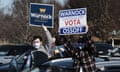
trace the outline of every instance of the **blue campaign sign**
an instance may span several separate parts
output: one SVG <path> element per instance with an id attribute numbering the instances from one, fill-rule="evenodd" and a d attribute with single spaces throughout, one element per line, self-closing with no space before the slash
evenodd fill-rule
<path id="1" fill-rule="evenodd" d="M 49 4 L 42 4 L 34 3 L 30 3 L 30 20 L 29 21 L 31 26 L 40 26 L 44 25 L 50 28 L 54 27 L 53 26 L 54 18 L 54 6 Z"/>
<path id="2" fill-rule="evenodd" d="M 87 27 L 86 29 L 87 23 L 87 15 L 86 17 L 87 13 L 87 9 L 85 8 L 77 8 L 79 9 L 74 9 L 60 10 L 59 13 L 59 31 L 60 35 L 66 35 L 79 34 L 83 34 L 87 32 Z"/>

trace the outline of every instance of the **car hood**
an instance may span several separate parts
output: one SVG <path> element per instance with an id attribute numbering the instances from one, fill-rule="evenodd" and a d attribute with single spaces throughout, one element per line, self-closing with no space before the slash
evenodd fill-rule
<path id="1" fill-rule="evenodd" d="M 96 63 L 97 67 L 102 67 L 105 66 L 103 67 L 110 66 L 120 66 L 120 61 L 107 61 L 103 62 L 98 62 Z"/>
<path id="2" fill-rule="evenodd" d="M 73 68 L 73 62 L 72 58 L 63 58 L 61 59 L 57 59 L 49 61 L 43 64 L 43 65 L 47 65 L 59 67 L 66 68 Z M 98 58 L 96 58 L 97 62 L 96 60 L 96 67 L 101 70 L 103 69 L 101 68 L 112 66 L 116 66 L 120 67 L 120 61 L 105 61 L 101 60 Z"/>
<path id="3" fill-rule="evenodd" d="M 67 68 L 65 67 L 69 68 L 73 68 L 73 62 L 72 58 L 61 58 L 59 59 L 55 59 L 47 62 L 42 65 L 45 65 L 58 66 L 58 67 Z M 100 58 L 95 58 L 97 64 L 97 62 L 104 62 L 104 59 Z"/>
<path id="4" fill-rule="evenodd" d="M 14 56 L 0 56 L 0 64 L 3 64 L 10 63 L 10 62 Z"/>

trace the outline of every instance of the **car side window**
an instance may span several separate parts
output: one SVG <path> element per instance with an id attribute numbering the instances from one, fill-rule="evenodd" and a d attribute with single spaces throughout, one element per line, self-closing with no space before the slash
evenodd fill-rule
<path id="1" fill-rule="evenodd" d="M 20 55 L 17 59 L 17 63 L 24 63 L 24 58 L 26 54 L 25 52 L 24 54 Z"/>

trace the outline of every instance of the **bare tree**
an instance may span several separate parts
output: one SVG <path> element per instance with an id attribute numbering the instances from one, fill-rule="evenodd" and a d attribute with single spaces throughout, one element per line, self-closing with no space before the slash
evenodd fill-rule
<path id="1" fill-rule="evenodd" d="M 21 43 L 29 43 L 31 39 L 34 34 L 34 33 L 38 33 L 39 35 L 39 31 L 42 29 L 34 28 L 34 30 L 32 26 L 31 28 L 29 25 L 29 7 L 30 1 L 28 0 L 17 0 L 19 1 L 15 1 L 14 4 L 15 5 L 13 9 L 14 10 L 13 13 L 14 20 L 13 18 L 13 23 L 15 27 L 14 28 L 15 31 L 13 35 L 16 35 L 14 36 L 15 38 L 13 39 L 17 39 L 15 40 Z"/>
<path id="2" fill-rule="evenodd" d="M 45 38 L 46 36 L 42 36 L 43 35 L 44 35 L 44 31 L 42 31 L 42 28 L 38 27 L 33 27 L 29 26 L 29 13 L 30 9 L 29 11 L 30 7 L 30 2 L 37 3 L 42 3 L 42 0 L 19 0 L 14 2 L 14 6 L 13 11 L 14 9 L 13 13 L 13 17 L 14 17 L 13 21 L 14 27 L 15 25 L 14 30 L 15 30 L 13 35 L 15 35 L 15 38 L 13 39 L 17 39 L 15 40 L 21 43 L 29 43 L 33 36 L 34 35 L 41 35 L 44 39 L 47 39 Z"/>
<path id="3" fill-rule="evenodd" d="M 52 32 L 50 33 L 57 33 L 58 31 L 58 26 L 59 26 L 58 22 L 58 18 L 59 10 L 65 9 L 69 9 L 85 7 L 87 8 L 87 15 L 88 24 L 90 28 L 96 36 L 103 38 L 101 39 L 106 39 L 106 38 L 111 31 L 115 30 L 119 30 L 120 26 L 120 17 L 119 13 L 120 13 L 119 5 L 120 0 L 114 0 L 116 1 L 108 0 L 79 0 L 73 1 L 75 0 L 69 0 L 69 2 L 63 7 L 57 2 L 54 0 L 49 0 L 46 3 L 55 5 L 54 6 L 54 28 L 52 29 L 48 29 Z M 33 27 L 29 26 L 29 9 L 30 2 L 37 3 L 42 3 L 45 1 L 41 0 L 14 0 L 14 2 L 12 8 L 13 11 L 12 14 L 5 15 L 2 11 L 2 8 L 0 11 L 0 38 L 1 40 L 5 40 L 10 42 L 19 43 L 30 43 L 31 38 L 32 40 L 33 35 L 42 35 L 40 36 L 44 35 L 44 33 L 40 27 Z M 43 36 L 44 38 L 45 39 L 46 39 L 45 36 Z"/>
<path id="4" fill-rule="evenodd" d="M 75 0 L 70 0 L 69 3 L 70 7 L 73 8 L 77 8 L 86 7 L 87 9 L 87 13 L 88 17 L 87 15 L 88 20 L 88 24 L 90 28 L 96 36 L 101 37 L 102 40 L 103 38 L 103 40 L 107 38 L 109 33 L 110 32 L 114 30 L 118 30 L 120 28 L 120 24 L 119 23 L 120 17 L 117 16 L 120 16 L 118 12 L 120 12 L 119 9 L 119 4 L 118 4 L 120 1 L 120 0 L 113 1 L 111 0 L 79 0 L 73 1 Z"/>

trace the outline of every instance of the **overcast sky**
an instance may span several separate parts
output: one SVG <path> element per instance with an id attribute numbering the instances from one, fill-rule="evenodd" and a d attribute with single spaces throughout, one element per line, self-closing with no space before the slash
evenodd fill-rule
<path id="1" fill-rule="evenodd" d="M 7 9 L 11 8 L 13 1 L 14 0 L 0 0 L 0 10 L 3 9 L 4 11 L 2 12 L 7 13 L 11 11 Z M 62 6 L 63 6 L 69 1 L 67 0 L 54 0 L 57 2 Z M 53 0 L 43 0 L 44 4 L 45 3 L 49 1 L 55 1 Z"/>
<path id="2" fill-rule="evenodd" d="M 54 0 L 57 2 L 62 6 L 63 6 L 69 1 L 67 0 Z M 51 1 L 55 1 L 53 0 L 43 0 L 43 2 L 46 2 L 44 3 Z"/>
<path id="3" fill-rule="evenodd" d="M 0 10 L 3 9 L 3 12 L 5 13 L 9 13 L 12 12 L 7 9 L 11 8 L 13 1 L 14 0 L 0 0 Z"/>
<path id="4" fill-rule="evenodd" d="M 9 7 L 10 7 L 13 1 L 14 0 L 0 0 L 0 8 Z"/>
<path id="5" fill-rule="evenodd" d="M 0 0 L 0 8 L 2 8 L 6 7 L 10 8 L 12 3 L 13 3 L 13 0 Z M 65 2 L 66 4 L 68 0 L 54 0 L 57 2 L 61 4 L 61 6 L 64 6 L 65 4 Z M 50 0 L 43 0 L 43 2 L 48 2 Z M 51 0 L 51 1 L 52 1 L 53 0 Z"/>

